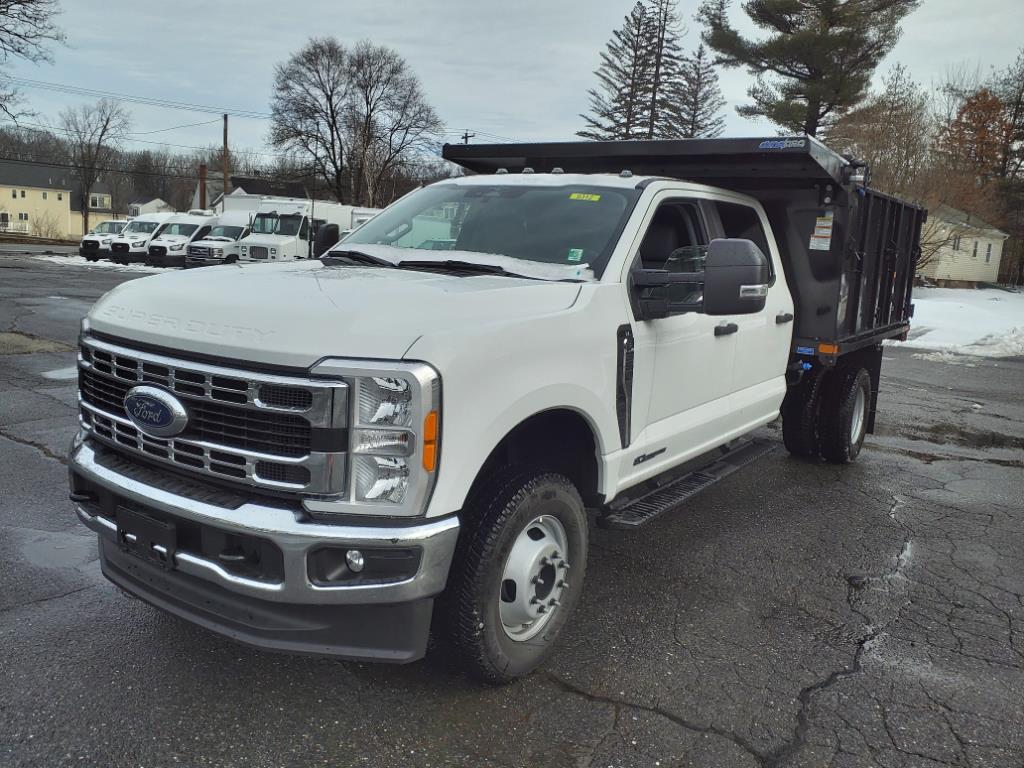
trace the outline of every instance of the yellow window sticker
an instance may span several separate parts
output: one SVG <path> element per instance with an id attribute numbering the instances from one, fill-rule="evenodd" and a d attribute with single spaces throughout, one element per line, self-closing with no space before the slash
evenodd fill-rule
<path id="1" fill-rule="evenodd" d="M 574 200 L 590 201 L 595 202 L 601 200 L 601 195 L 597 194 L 585 193 L 571 193 L 569 199 Z"/>

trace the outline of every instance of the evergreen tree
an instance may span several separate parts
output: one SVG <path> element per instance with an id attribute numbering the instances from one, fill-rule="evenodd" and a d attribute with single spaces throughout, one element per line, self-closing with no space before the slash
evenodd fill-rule
<path id="1" fill-rule="evenodd" d="M 649 118 L 646 138 L 676 138 L 680 133 L 673 117 L 682 87 L 682 55 L 679 43 L 680 29 L 679 17 L 676 8 L 677 0 L 650 0 L 649 15 L 652 21 L 648 28 L 648 47 L 651 63 L 651 73 L 648 97 L 649 101 Z"/>
<path id="2" fill-rule="evenodd" d="M 919 5 L 920 0 L 747 0 L 741 7 L 755 25 L 769 33 L 765 39 L 755 40 L 743 37 L 728 21 L 728 0 L 705 0 L 699 15 L 705 26 L 703 41 L 719 55 L 718 62 L 733 67 L 745 67 L 758 79 L 748 92 L 754 103 L 737 107 L 741 115 L 766 118 L 787 129 L 814 135 L 861 101 L 867 92 L 873 72 L 898 39 L 902 19 Z"/>
<path id="3" fill-rule="evenodd" d="M 682 59 L 677 87 L 673 95 L 672 124 L 679 138 L 715 138 L 723 132 L 725 125 L 725 118 L 721 111 L 725 105 L 718 82 L 718 76 L 711 58 L 704 45 L 700 43 L 694 53 Z"/>
<path id="4" fill-rule="evenodd" d="M 642 138 L 648 134 L 650 118 L 649 97 L 652 72 L 652 62 L 649 44 L 652 20 L 645 4 L 638 1 L 625 19 L 622 27 L 614 32 L 601 56 L 601 63 L 595 74 L 599 81 L 599 88 L 588 91 L 590 102 L 590 115 L 581 115 L 586 122 L 586 127 L 576 133 L 580 137 L 601 140 Z"/>

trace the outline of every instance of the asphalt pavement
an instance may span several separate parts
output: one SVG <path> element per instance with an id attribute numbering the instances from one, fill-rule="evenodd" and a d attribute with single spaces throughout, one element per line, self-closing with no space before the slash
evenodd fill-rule
<path id="1" fill-rule="evenodd" d="M 780 443 L 776 451 L 636 532 L 591 531 L 592 552 L 582 601 L 557 653 L 543 671 L 507 688 L 474 685 L 438 650 L 419 663 L 402 667 L 337 662 L 259 652 L 198 629 L 123 595 L 99 575 L 94 537 L 78 523 L 68 500 L 63 453 L 76 427 L 73 348 L 81 316 L 102 292 L 127 279 L 158 279 L 113 269 L 86 269 L 0 253 L 0 765 L 7 766 L 685 766 L 1023 766 L 1024 758 L 1024 360 L 959 358 L 934 363 L 898 347 L 886 348 L 878 426 L 855 465 L 840 467 L 793 459 L 784 452 L 777 428 L 763 431 Z"/>

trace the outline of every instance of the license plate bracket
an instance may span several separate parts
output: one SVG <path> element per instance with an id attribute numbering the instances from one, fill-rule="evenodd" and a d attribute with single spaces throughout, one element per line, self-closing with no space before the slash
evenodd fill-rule
<path id="1" fill-rule="evenodd" d="M 173 522 L 163 521 L 138 511 L 119 506 L 116 511 L 117 535 L 118 542 L 125 551 L 168 570 L 173 569 L 176 546 L 176 527 Z"/>

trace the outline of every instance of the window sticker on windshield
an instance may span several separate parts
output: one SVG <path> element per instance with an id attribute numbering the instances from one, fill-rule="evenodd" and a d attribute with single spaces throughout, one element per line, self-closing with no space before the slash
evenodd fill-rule
<path id="1" fill-rule="evenodd" d="M 573 248 L 568 250 L 567 261 L 570 262 L 580 262 L 582 259 L 584 253 L 583 249 Z"/>
<path id="2" fill-rule="evenodd" d="M 601 194 L 581 193 L 571 193 L 569 197 L 570 200 L 592 201 L 593 202 L 600 201 L 601 197 Z"/>

